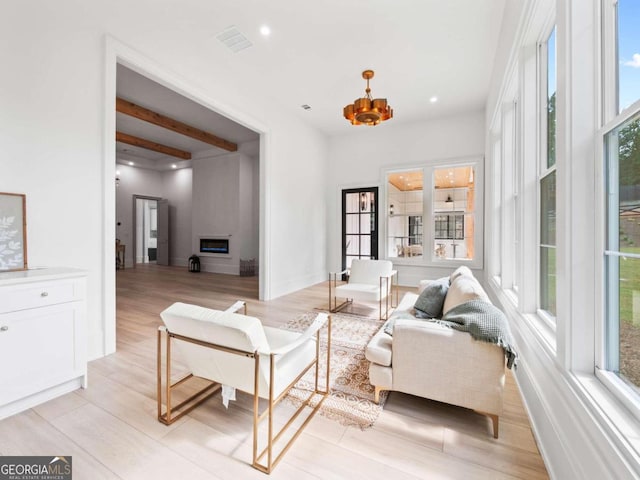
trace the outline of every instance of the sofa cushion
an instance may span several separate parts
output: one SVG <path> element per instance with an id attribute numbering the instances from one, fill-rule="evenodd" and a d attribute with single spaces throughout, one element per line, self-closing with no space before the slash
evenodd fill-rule
<path id="1" fill-rule="evenodd" d="M 449 279 L 450 285 L 454 280 L 460 276 L 469 276 L 473 277 L 473 275 L 470 269 L 466 266 L 460 266 L 450 275 Z"/>
<path id="2" fill-rule="evenodd" d="M 449 277 L 443 277 L 427 285 L 418 297 L 414 305 L 417 313 L 421 313 L 424 315 L 415 315 L 423 318 L 437 318 L 442 317 L 443 307 L 449 286 Z"/>
<path id="3" fill-rule="evenodd" d="M 387 367 L 391 365 L 392 353 L 392 337 L 391 337 L 385 333 L 384 328 L 381 328 L 369 342 L 365 350 L 365 355 L 366 359 L 373 363 Z"/>
<path id="4" fill-rule="evenodd" d="M 476 278 L 471 275 L 459 274 L 452 282 L 446 296 L 443 307 L 443 315 L 456 306 L 471 300 L 481 299 L 490 302 L 489 298 Z"/>

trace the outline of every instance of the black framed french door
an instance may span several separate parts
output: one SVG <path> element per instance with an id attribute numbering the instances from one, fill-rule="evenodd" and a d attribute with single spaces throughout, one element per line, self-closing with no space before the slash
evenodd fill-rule
<path id="1" fill-rule="evenodd" d="M 348 189 L 342 190 L 342 269 L 350 268 L 353 258 L 360 258 L 378 259 L 378 187 L 367 187 L 369 188 Z"/>

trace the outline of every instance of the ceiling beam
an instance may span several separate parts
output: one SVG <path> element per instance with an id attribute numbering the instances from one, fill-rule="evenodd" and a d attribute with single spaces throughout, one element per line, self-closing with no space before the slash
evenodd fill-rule
<path id="1" fill-rule="evenodd" d="M 165 154 L 185 160 L 189 160 L 192 158 L 190 152 L 185 151 L 151 141 L 138 137 L 137 137 L 117 131 L 116 134 L 116 141 L 120 142 Z"/>
<path id="2" fill-rule="evenodd" d="M 121 98 L 116 98 L 116 111 L 156 125 L 226 150 L 232 152 L 237 151 L 237 144 L 230 142 L 210 133 L 188 125 L 176 120 L 140 106 Z"/>

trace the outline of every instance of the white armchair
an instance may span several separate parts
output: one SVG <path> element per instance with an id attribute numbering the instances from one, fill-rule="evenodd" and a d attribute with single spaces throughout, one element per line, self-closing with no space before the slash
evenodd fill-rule
<path id="1" fill-rule="evenodd" d="M 329 296 L 330 312 L 337 312 L 355 300 L 379 303 L 379 319 L 387 319 L 391 309 L 398 305 L 397 273 L 393 268 L 393 262 L 386 260 L 354 259 L 351 264 L 351 268 L 343 271 L 329 274 Z M 337 277 L 344 274 L 348 275 L 347 283 L 338 285 Z M 338 305 L 337 297 L 347 298 L 342 304 Z M 385 303 L 385 312 L 383 317 L 383 299 Z M 394 290 L 396 299 L 394 306 L 393 297 Z"/>
<path id="2" fill-rule="evenodd" d="M 259 319 L 247 316 L 245 302 L 237 302 L 225 312 L 182 303 L 175 303 L 160 314 L 165 326 L 159 328 L 157 342 L 157 394 L 158 420 L 168 426 L 209 398 L 225 385 L 253 395 L 253 457 L 252 466 L 265 473 L 270 473 L 299 434 L 319 409 L 329 392 L 329 379 L 331 328 L 330 316 L 321 312 L 305 332 L 301 333 L 275 328 L 263 327 Z M 280 431 L 274 432 L 273 409 L 305 373 L 315 365 L 315 389 Z M 316 394 L 323 396 L 296 432 L 275 457 L 273 445 Z M 172 391 L 193 376 L 211 381 L 209 385 L 176 405 L 172 405 Z M 320 329 L 326 325 L 328 330 L 326 384 L 323 391 L 318 388 L 319 355 L 320 351 L 319 341 Z M 182 357 L 191 373 L 182 379 L 172 382 L 171 374 L 172 358 L 172 341 L 177 344 Z M 268 419 L 267 445 L 262 451 L 258 453 L 258 425 L 264 418 Z M 166 361 L 165 386 L 162 381 L 162 335 L 166 337 L 165 350 Z M 268 399 L 268 406 L 264 412 L 259 412 L 259 398 Z M 244 307 L 244 315 L 234 313 Z M 166 408 L 163 413 L 163 394 L 166 401 Z M 266 454 L 267 462 L 260 463 Z"/>

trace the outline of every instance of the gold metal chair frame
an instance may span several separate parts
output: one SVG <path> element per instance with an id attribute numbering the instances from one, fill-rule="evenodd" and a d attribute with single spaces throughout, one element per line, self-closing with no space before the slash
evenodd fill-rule
<path id="1" fill-rule="evenodd" d="M 263 473 L 270 474 L 319 409 L 329 393 L 330 373 L 331 317 L 329 314 L 327 325 L 327 365 L 325 391 L 318 390 L 318 383 L 320 344 L 320 329 L 316 334 L 316 357 L 283 391 L 278 397 L 274 398 L 273 386 L 275 373 L 274 368 L 276 354 L 270 354 L 269 388 L 268 407 L 259 414 L 259 374 L 260 356 L 258 351 L 250 352 L 231 348 L 172 333 L 164 326 L 158 327 L 157 344 L 157 417 L 160 422 L 169 425 L 186 415 L 221 389 L 221 385 L 214 381 L 175 406 L 171 402 L 171 395 L 173 390 L 195 375 L 190 374 L 171 384 L 171 339 L 179 340 L 241 356 L 254 358 L 253 430 L 253 453 L 252 466 Z M 286 395 L 289 391 L 315 364 L 315 388 L 279 431 L 274 434 L 273 421 L 273 409 Z M 300 414 L 316 394 L 323 397 L 278 454 L 274 457 L 273 446 Z M 166 384 L 164 389 L 166 398 L 166 412 L 162 411 L 163 388 L 162 383 L 162 360 L 161 349 L 163 331 L 166 335 Z M 267 446 L 258 454 L 258 429 L 260 424 L 266 417 L 268 421 Z M 267 454 L 267 464 L 259 462 Z M 246 304 L 244 312 L 246 315 Z"/>
<path id="2" fill-rule="evenodd" d="M 398 291 L 397 271 L 394 270 L 389 276 L 381 276 L 379 288 L 381 293 L 384 289 L 389 293 L 384 297 L 385 305 L 385 313 L 383 317 L 382 311 L 383 299 L 379 299 L 379 320 L 387 320 L 389 317 L 390 309 L 397 308 L 399 296 Z M 337 285 L 337 275 L 348 274 L 349 270 L 347 269 L 341 272 L 333 273 L 329 273 L 329 312 L 334 313 L 339 312 L 348 305 L 353 303 L 353 299 L 348 298 L 338 306 L 337 302 L 337 297 L 335 293 Z M 395 291 L 395 306 L 393 300 L 393 295 Z M 389 290 L 389 282 L 391 282 L 391 287 Z"/>

